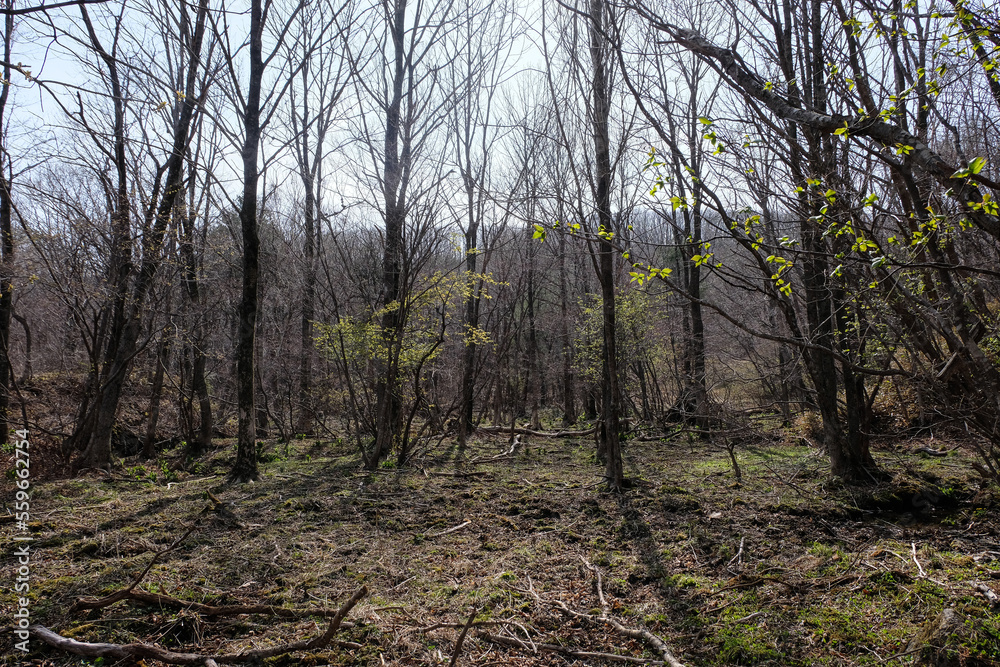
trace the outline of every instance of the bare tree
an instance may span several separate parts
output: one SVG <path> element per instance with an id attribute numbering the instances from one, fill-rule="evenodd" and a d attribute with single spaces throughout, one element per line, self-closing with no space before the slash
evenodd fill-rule
<path id="1" fill-rule="evenodd" d="M 8 414 L 10 403 L 10 393 L 13 371 L 10 356 L 10 328 L 14 305 L 13 294 L 14 290 L 13 269 L 15 248 L 12 224 L 12 196 L 11 191 L 13 176 L 10 157 L 4 141 L 0 146 L 0 445 L 6 445 L 9 437 Z M 0 92 L 0 136 L 6 137 L 9 112 L 7 106 L 10 98 L 11 58 L 14 35 L 14 19 L 10 12 L 4 18 L 2 75 L 4 83 Z M 13 0 L 6 0 L 5 7 L 8 11 L 13 9 Z"/>
<path id="2" fill-rule="evenodd" d="M 458 448 L 464 449 L 473 425 L 479 321 L 484 286 L 480 270 L 485 271 L 490 258 L 490 242 L 501 230 L 495 229 L 488 234 L 480 231 L 503 205 L 497 198 L 492 177 L 494 169 L 491 154 L 504 130 L 496 122 L 500 86 L 508 79 L 515 64 L 514 43 L 520 20 L 514 7 L 505 1 L 501 4 L 468 2 L 464 7 L 462 25 L 454 34 L 457 55 L 451 67 L 451 89 L 456 101 L 451 112 L 450 125 L 455 136 L 455 162 L 462 184 L 462 200 L 456 211 L 464 239 L 466 290 L 463 324 L 465 328 L 458 423 Z M 498 217 L 504 222 L 508 217 L 501 212 Z"/>
<path id="3" fill-rule="evenodd" d="M 288 59 L 303 58 L 299 84 L 290 89 L 289 99 L 293 148 L 298 174 L 304 190 L 303 215 L 304 228 L 303 245 L 303 266 L 304 272 L 301 298 L 299 380 L 296 431 L 304 433 L 311 433 L 315 412 L 312 395 L 314 321 L 316 304 L 316 257 L 321 235 L 320 221 L 323 216 L 323 163 L 328 151 L 327 141 L 337 119 L 338 105 L 349 84 L 349 65 L 345 55 L 344 40 L 349 38 L 348 29 L 353 19 L 350 2 L 338 7 L 325 2 L 300 14 L 295 42 L 289 48 Z M 339 39 L 327 41 L 312 52 L 310 43 L 311 35 L 324 24 L 326 29 L 339 33 Z M 331 14 L 335 17 L 332 22 L 325 17 Z"/>
<path id="4" fill-rule="evenodd" d="M 185 158 L 192 120 L 196 114 L 198 101 L 204 93 L 199 75 L 202 69 L 201 54 L 206 29 L 208 10 L 207 0 L 201 0 L 193 17 L 186 2 L 178 10 L 183 32 L 176 39 L 186 55 L 182 76 L 184 88 L 175 95 L 171 141 L 165 161 L 157 165 L 150 195 L 144 206 L 140 261 L 137 269 L 132 256 L 133 239 L 131 230 L 133 210 L 129 195 L 130 173 L 127 151 L 127 101 L 123 86 L 123 76 L 126 66 L 118 55 L 122 28 L 122 14 L 114 18 L 118 30 L 112 32 L 113 44 L 107 49 L 85 6 L 79 7 L 86 34 L 86 43 L 103 63 L 113 107 L 112 147 L 105 146 L 97 129 L 92 125 L 82 105 L 71 116 L 82 130 L 94 138 L 97 148 L 105 153 L 117 173 L 114 185 L 107 183 L 108 197 L 112 205 L 112 230 L 108 281 L 113 287 L 113 301 L 110 307 L 108 333 L 104 342 L 101 372 L 92 374 L 92 395 L 84 400 L 76 429 L 68 442 L 82 453 L 76 465 L 83 467 L 109 467 L 111 460 L 111 436 L 123 388 L 139 346 L 145 303 L 163 258 L 164 239 L 181 186 Z"/>
<path id="5" fill-rule="evenodd" d="M 441 183 L 440 162 L 433 163 L 426 154 L 436 151 L 432 143 L 440 137 L 438 130 L 455 98 L 443 88 L 438 72 L 453 56 L 441 47 L 446 44 L 445 35 L 456 27 L 453 0 L 436 0 L 411 6 L 406 0 L 384 0 L 374 10 L 362 36 L 366 43 L 355 47 L 352 59 L 359 98 L 374 105 L 361 119 L 361 143 L 375 167 L 374 180 L 384 224 L 384 245 L 380 307 L 381 347 L 377 384 L 374 444 L 365 464 L 373 468 L 394 449 L 406 449 L 403 441 L 404 421 L 400 359 L 409 306 L 407 284 L 413 277 L 407 269 L 405 234 L 410 214 L 429 205 L 428 201 Z"/>

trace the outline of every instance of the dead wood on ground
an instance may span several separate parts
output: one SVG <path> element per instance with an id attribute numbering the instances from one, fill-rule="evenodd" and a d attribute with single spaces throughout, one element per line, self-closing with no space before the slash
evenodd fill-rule
<path id="1" fill-rule="evenodd" d="M 41 625 L 32 625 L 29 629 L 32 635 L 61 650 L 91 658 L 112 658 L 122 660 L 132 660 L 151 659 L 170 664 L 182 665 L 203 664 L 231 664 L 255 662 L 292 652 L 323 649 L 333 641 L 333 636 L 339 629 L 345 616 L 367 592 L 367 588 L 363 586 L 342 605 L 326 630 L 321 636 L 308 640 L 288 643 L 264 649 L 258 649 L 235 654 L 208 655 L 195 653 L 178 653 L 147 643 L 116 644 L 82 642 L 65 637 Z"/>

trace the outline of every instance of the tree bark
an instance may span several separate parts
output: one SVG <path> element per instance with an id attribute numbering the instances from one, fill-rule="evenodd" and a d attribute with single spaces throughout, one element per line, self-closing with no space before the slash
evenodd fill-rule
<path id="1" fill-rule="evenodd" d="M 383 191 L 385 211 L 385 245 L 383 259 L 382 311 L 381 332 L 384 352 L 376 388 L 376 428 L 374 448 L 366 466 L 372 470 L 398 445 L 402 430 L 402 401 L 399 383 L 399 358 L 404 321 L 401 299 L 402 251 L 406 208 L 404 170 L 408 172 L 409 146 L 405 138 L 400 151 L 402 121 L 401 114 L 406 61 L 405 36 L 406 0 L 395 0 L 393 7 L 391 33 L 393 48 L 392 95 L 387 108 L 384 147 Z"/>
<path id="2" fill-rule="evenodd" d="M 602 356 L 603 364 L 601 393 L 602 417 L 598 455 L 603 454 L 606 481 L 610 490 L 621 490 L 625 485 L 619 437 L 620 427 L 620 394 L 617 363 L 615 291 L 613 232 L 610 195 L 612 175 L 610 156 L 609 117 L 609 81 L 605 65 L 604 19 L 605 13 L 604 0 L 591 0 L 589 33 L 592 70 L 592 128 L 594 148 L 596 186 L 595 190 L 598 221 L 598 276 L 601 288 L 603 333 Z"/>
<path id="3" fill-rule="evenodd" d="M 205 339 L 203 306 L 198 274 L 198 262 L 194 250 L 195 222 L 193 195 L 194 185 L 192 176 L 188 194 L 193 198 L 189 203 L 187 210 L 180 212 L 181 234 L 180 248 L 183 262 L 183 283 L 186 294 L 188 307 L 194 321 L 190 335 L 192 401 L 196 397 L 199 407 L 199 427 L 197 435 L 193 431 L 189 434 L 188 451 L 195 457 L 207 451 L 212 446 L 213 416 L 206 377 L 206 357 L 204 349 Z"/>
<path id="4" fill-rule="evenodd" d="M 256 442 L 255 359 L 256 324 L 258 307 L 260 242 L 258 232 L 258 194 L 261 99 L 261 89 L 264 70 L 262 41 L 263 21 L 261 0 L 250 0 L 249 83 L 245 107 L 243 111 L 244 141 L 242 149 L 243 171 L 243 195 L 239 214 L 243 246 L 242 261 L 242 284 L 236 354 L 237 373 L 238 438 L 236 458 L 229 477 L 234 481 L 245 482 L 258 478 Z"/>
<path id="5" fill-rule="evenodd" d="M 576 413 L 574 383 L 572 364 L 572 345 L 570 336 L 566 258 L 566 251 L 568 242 L 566 234 L 560 234 L 558 244 L 560 313 L 560 332 L 561 346 L 563 411 L 562 426 L 567 427 L 575 424 L 577 420 Z"/>
<path id="6" fill-rule="evenodd" d="M 10 356 L 10 331 L 13 312 L 13 267 L 15 248 L 12 226 L 12 200 L 9 155 L 5 145 L 0 147 L 0 445 L 7 445 L 10 430 L 8 416 L 10 405 L 10 389 L 13 372 Z M 11 55 L 14 26 L 13 15 L 9 14 L 4 18 L 3 50 L 4 58 L 2 66 L 3 80 L 9 83 L 11 75 Z M 0 137 L 6 138 L 7 106 L 10 85 L 4 84 L 0 93 Z M 7 0 L 4 4 L 9 11 L 13 8 L 13 0 Z M 28 368 L 30 368 L 30 335 L 28 341 Z"/>
<path id="7" fill-rule="evenodd" d="M 150 403 L 146 434 L 143 449 L 143 458 L 152 459 L 156 457 L 156 434 L 159 418 L 164 376 L 169 358 L 170 342 L 165 329 L 161 334 L 161 339 L 157 349 L 156 360 L 156 367 L 150 390 Z"/>

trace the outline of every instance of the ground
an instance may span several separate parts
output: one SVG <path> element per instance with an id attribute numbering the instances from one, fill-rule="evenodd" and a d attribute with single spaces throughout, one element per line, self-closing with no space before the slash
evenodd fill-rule
<path id="1" fill-rule="evenodd" d="M 591 438 L 530 438 L 511 456 L 506 435 L 480 435 L 462 463 L 447 441 L 421 454 L 412 467 L 364 472 L 350 442 L 304 439 L 265 445 L 260 482 L 229 485 L 224 478 L 235 452 L 232 441 L 219 440 L 217 449 L 198 461 L 184 461 L 172 450 L 158 463 L 126 462 L 113 473 L 35 483 L 32 498 L 31 620 L 82 642 L 149 642 L 177 651 L 229 653 L 315 637 L 326 625 L 322 617 L 282 619 L 264 614 L 210 617 L 188 610 L 121 602 L 98 610 L 70 611 L 75 600 L 103 596 L 129 586 L 155 555 L 196 525 L 175 550 L 162 555 L 135 589 L 211 605 L 263 604 L 284 608 L 336 608 L 363 584 L 370 592 L 351 612 L 338 646 L 269 659 L 275 665 L 436 665 L 450 662 L 461 626 L 475 613 L 475 619 L 456 665 L 618 664 L 598 655 L 578 657 L 539 648 L 544 643 L 572 651 L 654 660 L 662 656 L 635 629 L 662 639 L 683 665 L 907 665 L 920 656 L 908 644 L 930 620 L 952 607 L 963 627 L 945 639 L 950 664 L 991 665 L 1000 653 L 1000 612 L 977 586 L 1000 593 L 1000 526 L 995 492 L 981 488 L 960 448 L 941 458 L 921 458 L 918 447 L 951 449 L 939 440 L 896 440 L 876 448 L 877 460 L 894 481 L 876 488 L 844 486 L 829 478 L 825 456 L 790 435 L 736 451 L 744 479 L 737 485 L 727 451 L 683 435 L 667 440 L 625 443 L 627 470 L 635 485 L 623 495 L 605 493 Z M 116 663 L 66 654 L 33 638 L 29 655 L 13 652 L 10 628 L 0 636 L 0 652 L 9 663 L 60 666 Z M 15 598 L 6 584 L 0 596 L 8 620 Z M 604 614 L 620 624 L 593 621 Z M 4 497 L 14 497 L 8 475 Z"/>

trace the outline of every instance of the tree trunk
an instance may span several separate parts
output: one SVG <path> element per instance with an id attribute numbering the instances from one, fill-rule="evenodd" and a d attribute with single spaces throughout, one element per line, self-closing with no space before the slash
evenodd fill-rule
<path id="1" fill-rule="evenodd" d="M 21 378 L 21 383 L 23 384 L 31 382 L 33 378 L 32 353 L 32 335 L 30 326 L 26 317 L 19 316 L 16 311 L 12 311 L 11 316 L 23 327 L 25 338 L 25 343 L 24 366 Z M 13 373 L 13 367 L 10 372 Z"/>
<path id="2" fill-rule="evenodd" d="M 598 454 L 603 454 L 608 488 L 620 491 L 625 485 L 619 437 L 620 425 L 620 395 L 617 362 L 614 257 L 615 250 L 610 240 L 613 233 L 610 194 L 612 174 L 610 158 L 609 117 L 609 82 L 605 66 L 604 17 L 604 0 L 590 0 L 590 52 L 593 71 L 592 85 L 593 107 L 592 129 L 594 142 L 596 189 L 596 205 L 599 225 L 598 256 L 598 272 L 602 301 L 603 341 L 602 349 L 603 365 L 601 395 L 602 413 L 601 436 Z"/>
<path id="3" fill-rule="evenodd" d="M 110 329 L 105 349 L 103 371 L 96 382 L 97 397 L 80 420 L 70 442 L 83 451 L 74 467 L 109 468 L 111 461 L 111 436 L 123 388 L 129 376 L 133 359 L 137 353 L 145 303 L 162 260 L 164 239 L 180 187 L 191 124 L 197 105 L 197 64 L 203 40 L 208 9 L 207 0 L 200 0 L 193 39 L 185 45 L 193 55 L 186 73 L 185 91 L 172 138 L 171 153 L 165 165 L 165 177 L 159 202 L 151 201 L 146 212 L 148 228 L 142 239 L 142 263 L 137 273 L 133 271 L 130 226 L 131 211 L 128 190 L 124 124 L 125 110 L 118 70 L 120 63 L 103 49 L 84 6 L 79 7 L 93 47 L 107 66 L 114 99 L 114 159 L 118 176 L 112 236 L 110 279 L 114 292 Z M 134 274 L 134 284 L 128 288 Z"/>
<path id="4" fill-rule="evenodd" d="M 165 329 L 162 333 L 156 356 L 156 368 L 150 390 L 151 395 L 147 428 L 143 451 L 143 459 L 153 459 L 157 456 L 156 441 L 156 434 L 159 416 L 164 380 L 164 375 L 169 358 L 170 342 Z"/>
<path id="5" fill-rule="evenodd" d="M 376 387 L 376 415 L 374 448 L 366 466 L 372 470 L 399 444 L 402 428 L 402 401 L 399 383 L 399 359 L 404 323 L 401 287 L 403 236 L 406 208 L 404 174 L 410 153 L 405 137 L 402 152 L 400 146 L 402 123 L 401 114 L 405 73 L 405 34 L 406 0 L 396 0 L 393 7 L 391 33 L 394 50 L 392 81 L 392 97 L 387 108 L 384 147 L 383 195 L 385 202 L 385 246 L 383 260 L 383 281 L 381 334 L 385 350 Z"/>
<path id="6" fill-rule="evenodd" d="M 4 159 L 0 159 L 0 445 L 7 445 L 10 428 L 8 416 L 10 404 L 10 388 L 13 371 L 10 355 L 10 330 L 13 311 L 13 267 L 15 247 L 12 229 L 12 202 L 8 163 L 8 153 L 4 149 L 0 154 Z M 9 15 L 5 18 L 3 75 L 6 82 L 10 80 L 10 58 L 13 24 L 13 17 Z M 0 133 L 6 137 L 6 104 L 10 85 L 3 85 L 0 94 Z M 30 368 L 30 336 L 28 336 L 27 367 Z M 6 4 L 8 9 L 13 5 L 9 0 Z"/>
<path id="7" fill-rule="evenodd" d="M 473 416 L 474 410 L 474 383 L 476 375 L 476 367 L 477 348 L 473 331 L 478 328 L 479 312 L 479 282 L 477 278 L 477 244 L 479 224 L 474 207 L 474 185 L 470 178 L 466 177 L 466 191 L 469 209 L 469 219 L 465 237 L 466 275 L 466 295 L 464 319 L 466 341 L 463 349 L 462 366 L 461 397 L 458 420 L 458 441 L 459 451 L 465 451 L 467 438 L 474 428 Z"/>
<path id="8" fill-rule="evenodd" d="M 258 160 L 260 141 L 260 99 L 264 64 L 262 60 L 262 11 L 261 0 L 251 0 L 250 13 L 250 78 L 243 118 L 245 135 L 242 149 L 243 171 L 243 195 L 239 214 L 243 244 L 242 265 L 242 293 L 238 311 L 239 319 L 236 354 L 237 378 L 238 434 L 237 453 L 230 476 L 233 481 L 244 482 L 258 478 L 256 443 L 255 364 L 255 339 L 258 304 L 260 243 L 258 233 L 257 208 L 259 167 Z"/>
<path id="9" fill-rule="evenodd" d="M 529 235 L 527 242 L 527 257 L 528 261 L 527 276 L 527 299 L 526 303 L 528 323 L 527 348 L 527 370 L 525 390 L 527 407 L 530 411 L 530 429 L 535 430 L 540 430 L 540 384 L 538 356 L 538 348 L 535 311 L 535 278 L 533 241 Z"/>
<path id="10" fill-rule="evenodd" d="M 572 426 L 577 422 L 576 414 L 574 384 L 572 368 L 572 349 L 569 326 L 568 292 L 566 266 L 566 250 L 568 241 L 566 234 L 559 234 L 559 247 L 558 251 L 559 271 L 560 317 L 560 337 L 561 341 L 563 414 L 562 423 L 564 427 Z"/>
<path id="11" fill-rule="evenodd" d="M 300 329 L 300 356 L 297 423 L 295 429 L 298 433 L 311 434 L 313 429 L 314 411 L 312 394 L 313 322 L 315 318 L 316 269 L 315 265 L 316 242 L 316 200 L 314 192 L 314 180 L 310 174 L 303 179 L 306 187 L 305 208 L 304 212 L 305 226 L 304 258 L 305 270 L 302 298 Z"/>

